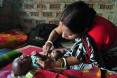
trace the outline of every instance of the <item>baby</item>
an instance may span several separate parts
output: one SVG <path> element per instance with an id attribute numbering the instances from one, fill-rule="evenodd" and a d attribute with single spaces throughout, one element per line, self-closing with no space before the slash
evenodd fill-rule
<path id="1" fill-rule="evenodd" d="M 41 64 L 36 61 L 39 60 L 45 61 L 49 58 L 50 60 L 50 57 L 52 61 L 59 59 L 59 56 L 60 58 L 62 54 L 59 52 L 53 52 L 48 56 L 43 53 L 44 52 L 39 52 L 33 51 L 35 52 L 32 52 L 31 56 L 27 55 L 23 55 L 15 59 L 12 64 L 12 70 L 14 74 L 15 75 L 19 76 L 24 75 L 28 72 L 29 72 L 29 70 L 33 69 L 37 69 L 42 67 L 40 65 L 38 64 Z"/>

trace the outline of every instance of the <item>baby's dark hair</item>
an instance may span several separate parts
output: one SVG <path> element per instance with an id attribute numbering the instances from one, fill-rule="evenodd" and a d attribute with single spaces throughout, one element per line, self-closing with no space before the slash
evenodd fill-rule
<path id="1" fill-rule="evenodd" d="M 92 25 L 93 20 L 95 17 L 96 13 L 93 8 L 90 8 L 89 5 L 82 1 L 77 1 L 79 2 L 75 2 L 67 6 L 63 12 L 60 18 L 60 21 L 66 26 L 74 33 L 80 33 L 84 32 L 84 31 L 87 27 L 89 29 Z"/>

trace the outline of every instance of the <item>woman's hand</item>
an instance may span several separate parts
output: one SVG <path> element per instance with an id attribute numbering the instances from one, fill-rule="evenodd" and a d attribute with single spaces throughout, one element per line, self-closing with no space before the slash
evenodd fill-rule
<path id="1" fill-rule="evenodd" d="M 36 51 L 32 51 L 31 55 L 34 56 L 35 56 L 39 53 Z"/>
<path id="2" fill-rule="evenodd" d="M 46 55 L 50 52 L 53 45 L 52 43 L 48 42 L 47 41 L 43 47 L 43 51 Z"/>

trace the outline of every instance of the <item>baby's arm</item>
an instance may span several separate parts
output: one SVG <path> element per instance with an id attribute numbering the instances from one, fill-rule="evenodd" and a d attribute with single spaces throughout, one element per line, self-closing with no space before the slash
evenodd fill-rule
<path id="1" fill-rule="evenodd" d="M 45 52 L 41 52 L 33 51 L 31 54 L 31 55 L 36 56 L 41 60 L 44 61 L 48 58 L 47 57 L 44 53 Z"/>

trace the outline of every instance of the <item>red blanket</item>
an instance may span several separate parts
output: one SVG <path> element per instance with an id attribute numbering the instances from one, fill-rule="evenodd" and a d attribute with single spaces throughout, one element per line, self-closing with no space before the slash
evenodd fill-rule
<path id="1" fill-rule="evenodd" d="M 33 78 L 101 78 L 101 72 L 99 68 L 95 67 L 94 67 L 89 70 L 80 71 L 74 70 L 66 70 L 61 74 L 53 72 L 47 70 L 39 69 L 36 73 Z M 12 67 L 12 63 L 10 64 L 4 68 L 0 69 L 0 78 L 11 78 L 10 74 L 11 74 Z M 42 50 L 41 48 L 34 46 L 28 45 L 30 46 L 27 46 L 23 48 L 18 49 L 18 51 L 21 51 L 22 53 L 30 55 L 32 51 L 36 51 L 35 50 L 39 52 L 43 51 Z M 107 73 L 105 77 L 102 78 L 117 78 L 117 74 Z"/>

